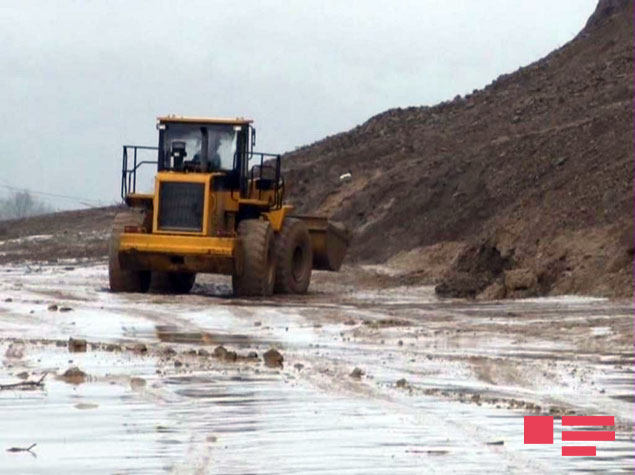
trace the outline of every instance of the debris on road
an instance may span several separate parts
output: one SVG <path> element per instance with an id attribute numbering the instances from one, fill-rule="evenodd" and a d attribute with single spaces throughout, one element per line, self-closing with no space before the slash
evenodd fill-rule
<path id="1" fill-rule="evenodd" d="M 86 352 L 87 350 L 87 341 L 84 339 L 76 339 L 71 337 L 68 341 L 68 348 L 70 352 Z"/>
<path id="2" fill-rule="evenodd" d="M 263 355 L 266 366 L 274 368 L 282 368 L 284 359 L 281 353 L 276 350 L 272 348 Z"/>
<path id="3" fill-rule="evenodd" d="M 362 377 L 365 373 L 364 371 L 357 367 L 356 366 L 352 372 L 351 372 L 349 376 L 352 378 L 357 379 L 361 379 Z"/>
<path id="4" fill-rule="evenodd" d="M 69 368 L 62 374 L 60 378 L 66 382 L 71 384 L 78 385 L 85 382 L 87 378 L 87 374 L 81 370 L 76 366 L 74 366 Z"/>
<path id="5" fill-rule="evenodd" d="M 12 447 L 6 450 L 8 452 L 16 453 L 19 452 L 28 452 L 32 453 L 32 449 L 38 444 L 34 443 L 28 447 L 24 448 L 20 447 Z"/>
<path id="6" fill-rule="evenodd" d="M 0 390 L 20 389 L 25 390 L 29 390 L 34 389 L 39 387 L 43 387 L 43 382 L 47 374 L 48 373 L 44 373 L 40 379 L 36 381 L 23 381 L 15 383 L 2 385 L 0 383 Z"/>

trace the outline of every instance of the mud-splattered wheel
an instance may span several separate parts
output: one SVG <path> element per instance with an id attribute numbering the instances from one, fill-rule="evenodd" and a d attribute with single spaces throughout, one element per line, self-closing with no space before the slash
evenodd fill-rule
<path id="1" fill-rule="evenodd" d="M 186 294 L 190 292 L 194 285 L 196 277 L 196 273 L 182 272 L 152 272 L 152 275 L 150 287 L 151 292 L 166 294 Z"/>
<path id="2" fill-rule="evenodd" d="M 276 256 L 276 276 L 274 290 L 278 293 L 294 293 L 299 294 L 306 293 L 310 283 L 313 257 L 309 233 L 305 224 L 300 220 L 292 218 L 285 218 L 282 228 L 275 240 Z"/>
<path id="3" fill-rule="evenodd" d="M 242 256 L 242 263 L 240 271 L 233 275 L 232 280 L 233 292 L 235 296 L 267 296 L 272 294 L 275 280 L 275 252 L 273 231 L 268 221 L 254 219 L 240 221 L 238 228 L 238 236 L 241 242 Z"/>
<path id="4" fill-rule="evenodd" d="M 126 226 L 131 226 L 136 227 L 143 226 L 146 218 L 145 212 L 137 210 L 130 210 L 117 214 L 114 220 L 109 245 L 109 283 L 111 292 L 147 292 L 150 284 L 150 271 L 144 271 L 126 270 L 121 268 L 118 256 L 120 237 Z"/>

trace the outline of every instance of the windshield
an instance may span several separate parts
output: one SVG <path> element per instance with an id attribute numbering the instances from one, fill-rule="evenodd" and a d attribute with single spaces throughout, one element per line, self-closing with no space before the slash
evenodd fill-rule
<path id="1" fill-rule="evenodd" d="M 204 125 L 171 123 L 166 125 L 163 138 L 163 169 L 187 169 L 205 172 L 210 171 L 223 170 L 228 171 L 234 168 L 234 160 L 236 153 L 238 132 L 234 130 L 233 126 L 223 125 Z"/>

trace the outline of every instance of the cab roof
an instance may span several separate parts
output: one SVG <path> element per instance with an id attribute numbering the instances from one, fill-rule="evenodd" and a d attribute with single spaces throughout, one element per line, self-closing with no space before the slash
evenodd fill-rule
<path id="1" fill-rule="evenodd" d="M 190 117 L 171 115 L 166 116 L 161 116 L 156 119 L 160 123 L 185 123 L 208 124 L 238 125 L 247 125 L 252 123 L 252 120 L 240 117 L 232 118 Z"/>

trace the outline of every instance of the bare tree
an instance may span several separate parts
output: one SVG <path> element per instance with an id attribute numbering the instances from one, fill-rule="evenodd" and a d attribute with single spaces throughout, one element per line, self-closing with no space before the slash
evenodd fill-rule
<path id="1" fill-rule="evenodd" d="M 38 200 L 33 197 L 30 192 L 25 190 L 25 191 L 14 192 L 7 198 L 3 200 L 0 200 L 0 219 L 17 219 L 53 212 L 53 208 L 49 205 Z"/>

